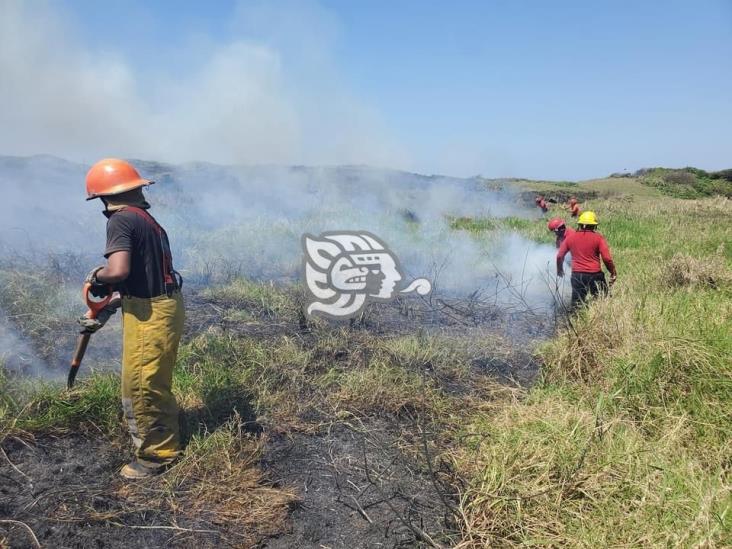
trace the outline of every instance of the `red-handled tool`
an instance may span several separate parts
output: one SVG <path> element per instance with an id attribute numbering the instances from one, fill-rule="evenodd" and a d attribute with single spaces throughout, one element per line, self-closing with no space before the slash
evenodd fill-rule
<path id="1" fill-rule="evenodd" d="M 88 318 L 93 319 L 112 301 L 114 293 L 110 285 L 108 289 L 108 294 L 102 297 L 96 297 L 91 292 L 92 285 L 87 281 L 83 287 L 82 292 L 83 298 L 89 310 L 85 315 Z M 84 330 L 78 337 L 67 380 L 67 389 L 72 388 L 82 360 L 89 342 L 92 331 Z"/>

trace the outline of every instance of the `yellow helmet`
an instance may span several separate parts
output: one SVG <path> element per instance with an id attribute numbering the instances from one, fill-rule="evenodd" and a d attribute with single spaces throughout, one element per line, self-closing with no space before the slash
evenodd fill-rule
<path id="1" fill-rule="evenodd" d="M 578 223 L 580 225 L 599 225 L 595 214 L 593 211 L 585 211 L 579 216 Z"/>

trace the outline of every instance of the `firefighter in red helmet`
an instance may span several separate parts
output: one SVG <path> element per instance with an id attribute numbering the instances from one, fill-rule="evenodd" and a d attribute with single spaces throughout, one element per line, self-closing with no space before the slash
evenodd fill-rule
<path id="1" fill-rule="evenodd" d="M 535 198 L 535 202 L 538 207 L 542 210 L 542 213 L 547 213 L 548 211 L 548 206 L 544 196 L 540 195 Z"/>
<path id="2" fill-rule="evenodd" d="M 570 235 L 575 232 L 572 228 L 567 228 L 564 220 L 560 218 L 553 218 L 547 223 L 547 227 L 549 231 L 553 232 L 556 236 L 556 247 L 559 248 L 564 240 Z"/>

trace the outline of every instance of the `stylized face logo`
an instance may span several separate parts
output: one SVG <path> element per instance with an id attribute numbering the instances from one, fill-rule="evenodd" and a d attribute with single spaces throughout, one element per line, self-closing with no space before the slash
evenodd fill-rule
<path id="1" fill-rule="evenodd" d="M 396 257 L 376 236 L 366 232 L 343 232 L 324 233 L 318 238 L 305 234 L 302 239 L 305 256 L 305 282 L 314 299 L 306 309 L 307 314 L 318 312 L 333 318 L 349 318 L 358 313 L 368 300 L 387 301 L 394 298 L 397 290 L 397 284 L 404 279 Z M 414 291 L 424 295 L 431 291 L 431 284 L 426 279 L 417 279 L 408 288 L 399 291 L 403 293 Z"/>
<path id="2" fill-rule="evenodd" d="M 356 266 L 353 270 L 359 271 L 355 280 L 362 285 L 357 289 L 366 292 L 368 296 L 381 299 L 392 299 L 396 284 L 403 278 L 395 258 L 387 251 L 381 252 L 353 253 L 348 256 L 348 260 Z M 338 287 L 336 281 L 336 266 L 332 274 L 334 282 L 334 287 Z"/>

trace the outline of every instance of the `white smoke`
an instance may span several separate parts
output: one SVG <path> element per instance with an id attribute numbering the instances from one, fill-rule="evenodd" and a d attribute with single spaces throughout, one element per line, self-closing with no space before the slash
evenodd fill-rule
<path id="1" fill-rule="evenodd" d="M 35 351 L 31 345 L 20 337 L 14 328 L 4 312 L 0 308 L 0 368 L 4 368 L 10 371 L 16 372 L 37 377 L 41 376 L 45 377 L 48 376 L 51 370 L 45 361 Z"/>
<path id="2" fill-rule="evenodd" d="M 0 154 L 26 155 L 44 153 L 89 162 L 108 156 L 148 158 L 174 162 L 198 160 L 243 164 L 322 164 L 367 163 L 373 165 L 400 165 L 403 153 L 390 137 L 375 110 L 357 99 L 339 80 L 331 57 L 327 12 L 312 4 L 242 2 L 234 17 L 235 38 L 199 53 L 193 50 L 179 52 L 180 59 L 194 59 L 184 74 L 161 67 L 155 72 L 143 74 L 110 45 L 103 51 L 93 50 L 73 37 L 84 35 L 84 30 L 61 16 L 50 3 L 1 0 L 0 11 Z"/>
<path id="3" fill-rule="evenodd" d="M 313 3 L 241 2 L 232 18 L 233 38 L 199 50 L 179 51 L 180 59 L 193 59 L 185 72 L 165 69 L 143 74 L 115 49 L 94 50 L 75 38 L 85 33 L 48 3 L 0 0 L 0 185 L 5 209 L 0 224 L 0 260 L 58 264 L 75 296 L 85 271 L 102 261 L 105 221 L 98 201 L 84 203 L 83 180 L 89 165 L 101 157 L 145 158 L 173 163 L 135 162 L 143 175 L 159 181 L 148 191 L 154 214 L 170 232 L 176 266 L 193 281 L 204 282 L 236 274 L 275 279 L 294 279 L 301 265 L 300 235 L 331 230 L 368 230 L 385 239 L 411 277 L 437 276 L 440 289 L 466 293 L 491 284 L 499 270 L 519 285 L 534 277 L 554 251 L 512 234 L 485 239 L 449 229 L 449 216 L 495 217 L 536 215 L 535 209 L 525 209 L 510 192 L 490 192 L 476 180 L 425 176 L 355 165 L 402 166 L 411 163 L 376 111 L 341 83 L 332 54 L 339 29 L 327 12 Z M 21 356 L 32 356 L 14 334 L 2 339 Z M 540 286 L 534 284 L 532 298 L 539 299 Z M 339 166 L 316 168 L 286 166 Z M 56 156 L 13 157 L 42 154 Z"/>
<path id="4" fill-rule="evenodd" d="M 155 215 L 169 229 L 177 267 L 196 280 L 219 279 L 238 273 L 261 278 L 290 279 L 296 277 L 301 260 L 300 235 L 340 230 L 365 230 L 377 234 L 391 246 L 414 277 L 440 272 L 440 287 L 452 291 L 473 291 L 498 270 L 518 276 L 534 272 L 533 257 L 549 258 L 552 249 L 545 250 L 518 236 L 476 236 L 450 228 L 450 219 L 459 217 L 486 218 L 538 216 L 536 208 L 527 208 L 509 188 L 503 191 L 489 190 L 479 180 L 421 176 L 405 172 L 361 167 L 310 168 L 266 167 L 232 167 L 203 164 L 175 165 L 136 161 L 142 175 L 159 181 L 147 191 Z M 25 254 L 39 259 L 50 253 L 62 254 L 66 263 L 87 264 L 87 269 L 100 261 L 104 243 L 104 219 L 99 201 L 83 201 L 83 180 L 86 166 L 49 157 L 18 158 L 0 157 L 0 179 L 9 207 L 0 223 L 1 256 Z"/>
<path id="5" fill-rule="evenodd" d="M 221 282 L 238 275 L 285 282 L 297 281 L 302 264 L 301 235 L 335 230 L 368 231 L 380 236 L 399 258 L 407 279 L 427 276 L 443 296 L 463 296 L 479 291 L 490 293 L 511 284 L 516 290 L 501 290 L 495 305 L 528 305 L 534 309 L 551 305 L 543 275 L 554 254 L 553 247 L 536 244 L 512 232 L 494 231 L 477 234 L 452 229 L 451 220 L 458 217 L 497 218 L 508 216 L 530 217 L 538 215 L 536 208 L 527 208 L 513 192 L 489 190 L 480 180 L 422 176 L 410 173 L 361 167 L 312 168 L 292 167 L 231 167 L 208 164 L 175 165 L 135 161 L 142 175 L 158 181 L 146 191 L 156 217 L 169 232 L 175 265 L 191 285 Z M 84 202 L 83 181 L 87 166 L 47 156 L 25 158 L 0 156 L 0 181 L 7 207 L 0 223 L 0 271 L 52 271 L 57 280 L 47 290 L 66 297 L 55 316 L 68 319 L 69 333 L 75 329 L 74 317 L 84 312 L 78 290 L 85 272 L 103 261 L 105 219 L 100 201 Z M 116 333 L 112 326 L 96 337 L 90 358 L 95 363 L 108 362 Z M 34 361 L 31 345 L 11 336 L 0 342 L 15 355 Z M 71 352 L 71 347 L 57 350 L 56 364 L 64 361 Z M 40 372 L 46 368 L 41 364 L 35 371 Z"/>

